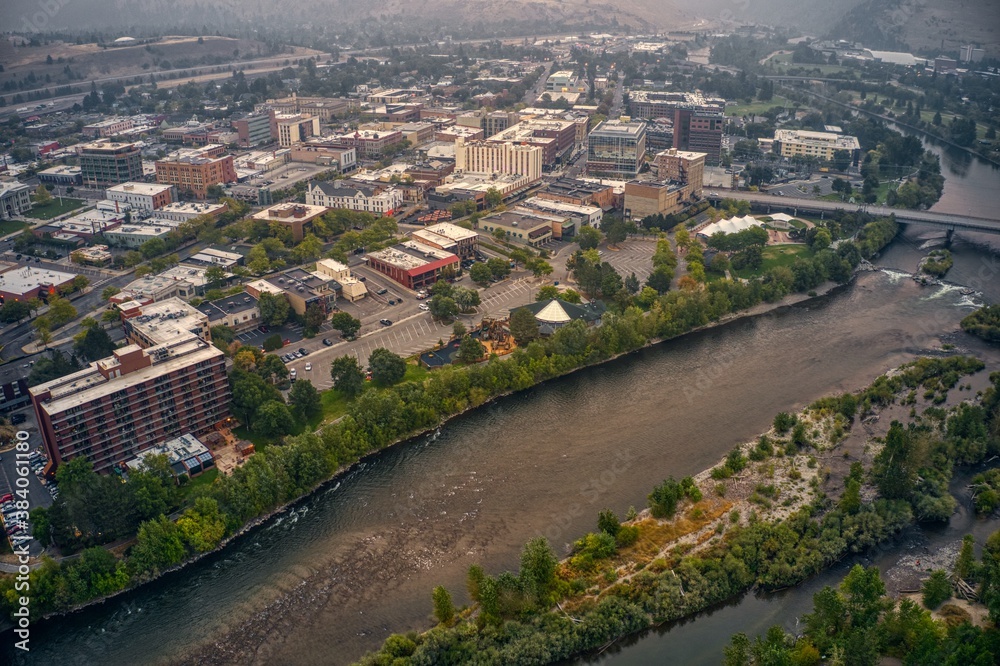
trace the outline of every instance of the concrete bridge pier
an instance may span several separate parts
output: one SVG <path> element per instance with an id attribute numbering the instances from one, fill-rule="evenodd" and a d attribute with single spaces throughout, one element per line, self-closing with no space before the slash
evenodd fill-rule
<path id="1" fill-rule="evenodd" d="M 954 227 L 948 227 L 946 231 L 946 235 L 945 246 L 946 248 L 950 248 L 952 243 L 953 235 L 955 230 Z"/>

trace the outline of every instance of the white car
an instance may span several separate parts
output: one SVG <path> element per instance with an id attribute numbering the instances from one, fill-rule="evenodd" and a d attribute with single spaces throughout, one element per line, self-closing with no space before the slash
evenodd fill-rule
<path id="1" fill-rule="evenodd" d="M 424 303 L 419 303 L 418 308 L 422 311 L 429 311 L 429 305 L 428 305 Z"/>
<path id="2" fill-rule="evenodd" d="M 306 372 L 307 371 L 311 371 L 312 368 L 311 363 L 306 363 L 304 368 Z"/>
<path id="3" fill-rule="evenodd" d="M 290 372 L 290 379 L 294 381 L 297 377 L 297 373 L 296 369 L 292 368 Z"/>

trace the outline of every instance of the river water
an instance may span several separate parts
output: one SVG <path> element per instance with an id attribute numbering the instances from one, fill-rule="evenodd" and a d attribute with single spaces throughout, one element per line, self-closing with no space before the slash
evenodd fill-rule
<path id="1" fill-rule="evenodd" d="M 862 275 L 852 287 L 819 305 L 791 309 L 691 335 L 496 402 L 448 423 L 439 433 L 378 454 L 292 511 L 237 541 L 222 552 L 130 594 L 68 617 L 33 625 L 30 658 L 6 652 L 0 661 L 37 664 L 258 663 L 318 664 L 347 663 L 379 645 L 389 633 L 429 627 L 430 589 L 442 583 L 464 604 L 464 571 L 478 561 L 491 572 L 516 567 L 520 545 L 540 532 L 559 549 L 595 526 L 597 511 L 608 506 L 623 515 L 630 505 L 641 507 L 650 488 L 667 476 L 683 477 L 709 467 L 735 444 L 767 428 L 775 412 L 796 409 L 829 392 L 860 388 L 882 372 L 946 341 L 987 354 L 996 369 L 999 355 L 958 331 L 958 321 L 980 301 L 1000 299 L 1000 263 L 970 244 L 956 243 L 955 276 L 992 276 L 982 297 L 961 296 L 957 287 L 921 287 L 895 270 L 914 270 L 923 238 L 916 229 L 891 247 L 881 262 L 892 270 Z M 714 618 L 727 618 L 725 635 L 741 629 L 754 630 L 767 612 L 797 612 L 798 605 L 750 598 L 685 627 L 715 639 Z M 634 643 L 659 654 L 658 633 Z"/>
<path id="2" fill-rule="evenodd" d="M 956 286 L 920 287 L 903 274 L 915 269 L 923 244 L 938 233 L 912 226 L 879 259 L 880 272 L 861 275 L 853 286 L 818 305 L 799 307 L 687 336 L 496 402 L 454 420 L 434 434 L 377 454 L 330 486 L 218 553 L 127 595 L 64 618 L 32 625 L 30 655 L 14 652 L 10 633 L 0 637 L 0 663 L 51 664 L 251 663 L 348 664 L 392 633 L 430 627 L 430 590 L 440 583 L 450 588 L 458 604 L 465 603 L 464 574 L 470 564 L 481 563 L 491 572 L 516 567 L 521 544 L 541 533 L 558 549 L 595 527 L 597 511 L 608 506 L 623 515 L 630 505 L 642 508 L 648 491 L 667 475 L 682 477 L 710 467 L 734 445 L 766 430 L 775 412 L 795 410 L 823 395 L 863 387 L 877 375 L 947 341 L 982 355 L 993 369 L 1000 368 L 1000 352 L 962 334 L 957 323 L 978 304 L 1000 301 L 1000 261 L 981 247 L 1000 238 L 956 234 L 951 282 L 975 287 L 981 293 L 963 297 Z M 592 660 L 602 663 L 719 663 L 723 638 L 737 631 L 757 632 L 774 623 L 793 626 L 818 586 L 835 582 L 845 571 L 836 569 L 778 597 L 746 597 L 691 622 L 635 638 Z M 963 163 L 940 150 L 946 181 L 944 197 L 933 209 L 991 217 L 1000 179 L 995 169 L 973 158 Z M 966 515 L 947 528 L 959 535 L 972 524 Z M 903 542 L 930 538 L 922 532 Z"/>

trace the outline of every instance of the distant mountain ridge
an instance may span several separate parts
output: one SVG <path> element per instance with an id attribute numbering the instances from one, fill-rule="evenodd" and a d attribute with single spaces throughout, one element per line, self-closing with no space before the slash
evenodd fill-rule
<path id="1" fill-rule="evenodd" d="M 1000 56 L 1000 3 L 987 0 L 867 0 L 850 10 L 827 34 L 831 37 L 858 41 L 872 48 L 908 50 L 933 54 L 956 51 L 964 44 L 974 44 L 984 47 L 988 56 Z"/>

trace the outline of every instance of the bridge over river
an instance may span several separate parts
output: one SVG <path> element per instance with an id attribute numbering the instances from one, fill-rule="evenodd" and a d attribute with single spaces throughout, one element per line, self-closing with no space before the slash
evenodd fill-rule
<path id="1" fill-rule="evenodd" d="M 702 195 L 716 206 L 722 198 L 732 198 L 749 201 L 754 209 L 766 212 L 787 212 L 793 215 L 806 214 L 823 214 L 840 210 L 856 210 L 875 215 L 885 215 L 894 214 L 898 222 L 936 227 L 949 231 L 949 235 L 956 230 L 964 230 L 1000 234 L 1000 209 L 997 218 L 992 219 L 938 212 L 892 208 L 887 206 L 864 204 L 852 204 L 815 199 L 785 197 L 772 195 L 765 192 L 751 192 L 712 188 L 705 188 Z"/>

